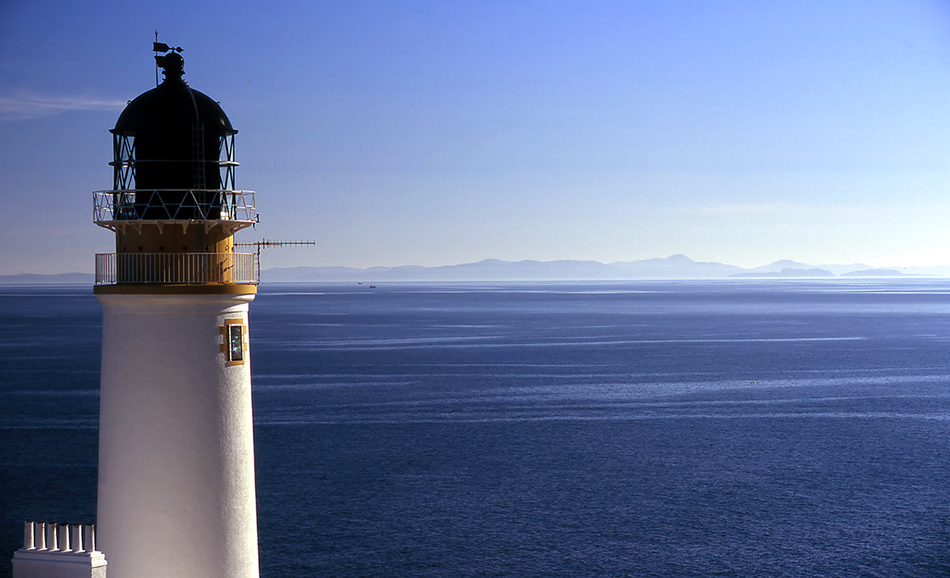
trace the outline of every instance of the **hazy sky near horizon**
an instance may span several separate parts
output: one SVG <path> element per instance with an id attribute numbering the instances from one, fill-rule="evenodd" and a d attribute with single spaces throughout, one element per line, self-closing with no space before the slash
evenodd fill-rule
<path id="1" fill-rule="evenodd" d="M 584 1 L 184 2 L 3 0 L 0 4 L 0 195 L 5 215 L 0 237 L 0 273 L 92 271 L 93 253 L 113 251 L 113 234 L 92 224 L 92 191 L 111 187 L 111 128 L 126 102 L 155 85 L 152 38 L 184 48 L 186 81 L 220 102 L 237 130 L 238 188 L 256 190 L 261 223 L 238 239 L 293 238 L 316 240 L 315 248 L 266 250 L 264 267 L 302 265 L 444 265 L 490 258 L 625 261 L 683 253 L 693 258 L 753 267 L 786 258 L 817 264 L 862 262 L 877 266 L 950 263 L 950 3 L 931 0 Z"/>

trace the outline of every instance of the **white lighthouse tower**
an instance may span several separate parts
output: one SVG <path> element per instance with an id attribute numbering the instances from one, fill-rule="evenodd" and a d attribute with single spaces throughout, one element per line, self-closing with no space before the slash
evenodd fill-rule
<path id="1" fill-rule="evenodd" d="M 259 576 L 247 308 L 256 295 L 257 275 L 255 255 L 234 253 L 234 233 L 256 222 L 253 192 L 234 189 L 234 128 L 218 103 L 183 82 L 183 58 L 175 50 L 156 57 L 164 72 L 164 82 L 128 103 L 114 127 L 114 189 L 95 192 L 95 223 L 116 232 L 115 253 L 96 255 L 96 294 L 103 307 L 98 505 L 96 546 L 108 562 L 108 578 L 255 578 Z"/>

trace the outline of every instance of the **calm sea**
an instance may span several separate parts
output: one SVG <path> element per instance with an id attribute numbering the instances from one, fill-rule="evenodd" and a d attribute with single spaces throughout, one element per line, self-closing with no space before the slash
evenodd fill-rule
<path id="1" fill-rule="evenodd" d="M 654 283 L 264 286 L 250 309 L 262 577 L 633 576 L 950 576 L 950 280 L 856 281 Z M 95 521 L 97 396 L 101 310 L 88 287 L 52 288 L 0 288 L 0 576 L 9 576 L 9 559 L 22 538 L 22 520 Z"/>

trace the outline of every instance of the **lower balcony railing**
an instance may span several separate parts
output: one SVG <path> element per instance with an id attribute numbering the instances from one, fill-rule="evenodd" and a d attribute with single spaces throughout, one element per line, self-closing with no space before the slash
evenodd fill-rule
<path id="1" fill-rule="evenodd" d="M 96 254 L 96 285 L 126 284 L 186 284 L 190 285 L 207 284 L 259 284 L 256 253 L 112 253 L 114 254 Z"/>

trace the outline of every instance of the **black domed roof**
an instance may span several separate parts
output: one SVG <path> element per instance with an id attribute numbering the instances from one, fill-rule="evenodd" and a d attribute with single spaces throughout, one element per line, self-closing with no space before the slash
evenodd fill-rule
<path id="1" fill-rule="evenodd" d="M 128 170 L 134 173 L 134 181 L 136 189 L 170 190 L 216 190 L 222 185 L 221 154 L 230 149 L 225 141 L 237 132 L 220 106 L 208 96 L 189 87 L 182 79 L 183 61 L 180 55 L 172 53 L 156 57 L 157 62 L 165 69 L 165 80 L 160 86 L 144 93 L 129 103 L 118 119 L 114 129 L 116 157 L 114 163 L 117 171 Z M 123 177 L 119 174 L 116 182 L 121 182 Z"/>
<path id="2" fill-rule="evenodd" d="M 166 63 L 165 68 L 166 77 L 161 85 L 140 95 L 129 103 L 117 120 L 113 133 L 128 136 L 135 136 L 144 132 L 165 131 L 174 126 L 184 126 L 203 125 L 205 134 L 223 136 L 237 133 L 224 111 L 217 102 L 201 92 L 191 89 L 181 77 L 181 57 L 173 53 L 166 58 L 174 57 L 178 60 Z"/>

